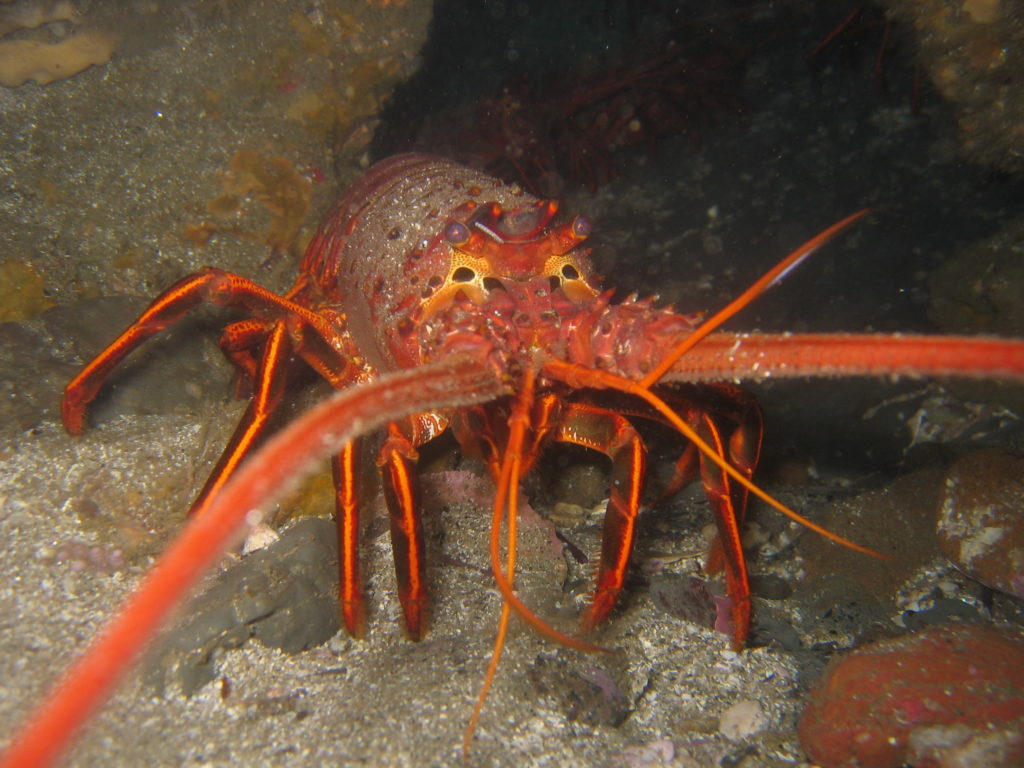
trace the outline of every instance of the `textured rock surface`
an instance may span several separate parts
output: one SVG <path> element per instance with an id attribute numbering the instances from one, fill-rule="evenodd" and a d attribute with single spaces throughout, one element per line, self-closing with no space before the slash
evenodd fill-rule
<path id="1" fill-rule="evenodd" d="M 1020 174 L 1024 132 L 1021 118 L 1024 102 L 1022 57 L 1024 53 L 1024 23 L 1019 4 L 1010 0 L 966 0 L 953 4 L 935 0 L 884 0 L 893 16 L 903 22 L 915 37 L 919 50 L 919 60 L 935 88 L 956 107 L 963 151 L 972 159 Z"/>
<path id="2" fill-rule="evenodd" d="M 906 763 L 917 765 L 956 765 L 953 755 L 973 755 L 982 759 L 964 765 L 1024 766 L 1024 632 L 966 624 L 933 627 L 918 633 L 865 646 L 833 662 L 812 691 L 799 725 L 800 742 L 811 759 L 825 768 L 897 768 Z"/>
<path id="3" fill-rule="evenodd" d="M 0 167 L 5 193 L 0 209 L 2 257 L 25 262 L 42 281 L 50 302 L 63 303 L 75 298 L 123 294 L 152 295 L 182 275 L 207 264 L 240 271 L 273 287 L 292 280 L 293 261 L 303 247 L 302 226 L 314 225 L 340 185 L 359 172 L 380 106 L 397 84 L 415 70 L 431 16 L 431 4 L 422 0 L 380 6 L 370 3 L 314 3 L 302 8 L 275 2 L 212 3 L 187 1 L 179 3 L 92 3 L 86 18 L 92 27 L 116 31 L 121 42 L 111 62 L 48 85 L 0 89 L 0 106 L 5 122 Z"/>
<path id="4" fill-rule="evenodd" d="M 16 87 L 30 81 L 42 85 L 73 76 L 92 66 L 102 66 L 108 62 L 117 47 L 118 39 L 112 31 L 86 27 L 81 31 L 74 31 L 83 20 L 70 0 L 26 0 L 16 3 L 6 0 L 10 4 L 0 8 L 0 66 L 0 85 L 10 88 Z M 13 40 L 12 33 L 23 31 L 23 36 Z"/>
<path id="5" fill-rule="evenodd" d="M 1021 245 L 1024 241 L 1024 217 L 1018 217 L 1005 223 L 990 237 L 982 241 L 965 244 L 957 248 L 955 255 L 932 274 L 929 280 L 930 294 L 928 316 L 939 328 L 951 333 L 980 333 L 1008 336 L 1019 336 L 1024 333 L 1024 266 L 1020 257 Z"/>
<path id="6" fill-rule="evenodd" d="M 947 475 L 938 520 L 938 543 L 942 552 L 957 568 L 985 585 L 1024 599 L 1024 457 L 1003 452 L 985 451 L 964 456 L 952 465 Z"/>
<path id="7" fill-rule="evenodd" d="M 241 563 L 221 574 L 191 606 L 188 618 L 167 635 L 149 655 L 143 671 L 147 681 L 162 693 L 168 686 L 189 696 L 217 675 L 216 660 L 224 651 L 238 647 L 253 637 L 269 648 L 296 653 L 324 643 L 336 633 L 340 626 L 336 599 L 337 561 L 334 524 L 330 520 L 310 519 L 300 521 L 286 530 L 274 544 L 244 558 Z"/>

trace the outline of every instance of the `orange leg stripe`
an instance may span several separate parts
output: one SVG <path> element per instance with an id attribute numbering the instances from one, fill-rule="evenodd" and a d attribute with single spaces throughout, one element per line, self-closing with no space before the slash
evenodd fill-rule
<path id="1" fill-rule="evenodd" d="M 253 318 L 232 323 L 225 328 L 220 338 L 219 345 L 224 355 L 238 370 L 240 378 L 236 384 L 236 397 L 251 397 L 252 387 L 259 374 L 259 358 L 257 353 L 265 341 L 271 327 L 269 323 Z"/>
<path id="2" fill-rule="evenodd" d="M 359 556 L 359 503 L 358 490 L 360 455 L 358 440 L 345 445 L 332 461 L 332 470 L 336 492 L 336 512 L 339 564 L 339 597 L 342 616 L 347 630 L 353 637 L 360 638 L 365 635 L 365 610 L 362 589 Z"/>
<path id="3" fill-rule="evenodd" d="M 738 514 L 733 502 L 733 493 L 731 477 L 703 454 L 701 464 L 705 488 L 715 519 L 725 564 L 728 593 L 733 602 L 733 645 L 737 650 L 743 647 L 749 627 L 749 589 L 748 576 L 742 544 L 739 523 L 742 513 Z M 721 459 L 725 457 L 725 448 L 720 431 L 709 415 L 703 414 L 701 434 Z"/>
<path id="4" fill-rule="evenodd" d="M 722 457 L 661 399 L 632 380 L 603 370 L 593 369 L 555 359 L 547 359 L 543 366 L 544 375 L 578 389 L 590 387 L 613 389 L 642 398 L 665 418 L 667 423 L 693 442 L 701 453 L 720 466 L 722 470 L 749 492 L 792 520 L 817 533 L 849 548 L 880 559 L 888 559 L 888 557 L 831 532 L 796 512 L 763 490 Z"/>
<path id="5" fill-rule="evenodd" d="M 423 542 L 419 516 L 420 512 L 419 491 L 415 476 L 415 464 L 413 460 L 401 454 L 397 448 L 385 446 L 383 459 L 385 500 L 389 509 L 391 536 L 399 596 L 404 612 L 407 633 L 412 640 L 420 639 L 424 631 L 424 609 L 426 601 L 426 592 L 424 579 Z M 392 439 L 396 438 L 412 447 L 392 424 Z"/>
<path id="6" fill-rule="evenodd" d="M 269 332 L 263 351 L 256 388 L 247 410 L 210 476 L 189 512 L 193 516 L 201 515 L 207 507 L 210 500 L 228 481 L 242 461 L 263 435 L 270 417 L 280 402 L 287 377 L 286 369 L 291 357 L 291 345 L 283 321 L 278 321 Z"/>
<path id="7" fill-rule="evenodd" d="M 619 591 L 624 583 L 625 573 L 630 558 L 635 529 L 636 515 L 640 505 L 640 496 L 643 484 L 646 457 L 643 445 L 638 438 L 631 442 L 629 455 L 616 454 L 616 460 L 624 462 L 628 476 L 625 483 L 618 481 L 613 489 L 620 502 L 620 508 L 606 513 L 615 517 L 614 552 L 607 552 L 614 557 L 609 562 L 605 562 L 603 552 L 601 567 L 603 578 L 599 581 L 598 589 Z M 620 488 L 624 483 L 627 487 L 624 499 Z"/>
<path id="8" fill-rule="evenodd" d="M 234 478 L 213 501 L 207 515 L 191 520 L 142 580 L 138 588 L 68 670 L 59 685 L 15 733 L 0 762 L 6 767 L 50 765 L 66 750 L 71 739 L 108 696 L 164 622 L 246 528 L 253 509 L 264 509 L 281 497 L 289 486 L 309 472 L 310 465 L 347 442 L 386 424 L 389 418 L 435 408 L 455 408 L 491 400 L 508 394 L 508 384 L 497 376 L 492 365 L 475 357 L 452 355 L 448 359 L 411 370 L 396 372 L 334 396 L 297 419 L 240 467 Z"/>
<path id="9" fill-rule="evenodd" d="M 319 332 L 309 332 L 309 327 L 301 323 L 295 323 L 291 331 L 296 353 L 300 357 L 335 389 L 343 389 L 359 381 L 361 370 L 352 362 L 357 353 L 355 349 L 340 352 L 331 339 L 323 337 Z"/>
<path id="10" fill-rule="evenodd" d="M 539 397 L 534 408 L 533 423 L 533 435 L 530 445 L 523 453 L 521 464 L 521 474 L 526 475 L 534 466 L 539 457 L 545 442 L 550 436 L 551 431 L 557 420 L 561 403 L 558 396 L 552 393 L 548 393 Z"/>
<path id="11" fill-rule="evenodd" d="M 629 493 L 626 503 L 631 513 L 628 522 L 628 539 L 633 541 L 635 530 L 636 515 L 641 503 L 641 497 L 644 480 L 646 461 L 646 453 L 642 442 L 638 438 L 630 443 L 630 455 L 628 460 L 629 474 Z M 616 569 L 620 574 L 624 574 L 630 555 L 630 548 L 620 553 L 620 560 L 616 562 Z M 617 586 L 621 587 L 623 580 L 620 575 Z"/>
<path id="12" fill-rule="evenodd" d="M 493 576 L 506 604 L 528 624 L 541 634 L 564 646 L 587 652 L 595 652 L 605 650 L 559 632 L 538 617 L 515 593 L 513 588 L 515 547 L 513 541 L 508 542 L 507 564 L 508 574 L 502 569 L 500 548 L 502 519 L 508 521 L 510 537 L 514 532 L 516 510 L 510 509 L 509 502 L 515 500 L 515 495 L 509 491 L 510 487 L 518 483 L 520 463 L 526 433 L 530 428 L 528 405 L 534 400 L 535 369 L 528 369 L 508 421 L 509 433 L 496 487 L 492 512 L 492 522 L 489 547 Z M 496 656 L 500 655 L 503 633 L 499 633 L 494 652 Z M 481 695 L 486 695 L 487 681 Z M 492 669 L 496 667 L 496 662 L 492 662 Z"/>
<path id="13" fill-rule="evenodd" d="M 590 629 L 605 619 L 614 607 L 623 587 L 635 537 L 635 528 L 645 473 L 646 454 L 642 441 L 634 434 L 629 443 L 613 455 L 613 483 L 606 514 L 603 536 L 601 559 L 593 603 L 583 620 L 584 631 Z"/>

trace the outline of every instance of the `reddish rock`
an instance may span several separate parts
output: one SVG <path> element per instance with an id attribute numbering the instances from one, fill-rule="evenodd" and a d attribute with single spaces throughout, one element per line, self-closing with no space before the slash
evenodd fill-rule
<path id="1" fill-rule="evenodd" d="M 826 768 L 898 768 L 908 762 L 919 768 L 963 766 L 1024 766 L 1024 632 L 964 624 L 937 626 L 914 634 L 870 644 L 832 662 L 811 693 L 799 725 L 800 741 L 810 760 Z"/>
<path id="2" fill-rule="evenodd" d="M 1024 599 L 1024 457 L 997 451 L 980 451 L 965 456 L 954 463 L 947 474 L 938 520 L 938 542 L 940 550 L 958 569 L 987 586 Z"/>

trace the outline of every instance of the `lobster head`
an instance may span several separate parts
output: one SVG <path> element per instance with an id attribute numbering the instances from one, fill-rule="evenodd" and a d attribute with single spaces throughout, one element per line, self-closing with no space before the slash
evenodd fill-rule
<path id="1" fill-rule="evenodd" d="M 444 228 L 439 244 L 450 252 L 450 269 L 442 285 L 423 305 L 423 319 L 430 318 L 462 296 L 479 305 L 486 303 L 495 291 L 500 291 L 520 302 L 530 297 L 543 299 L 558 288 L 574 305 L 590 300 L 598 295 L 589 258 L 589 250 L 579 247 L 592 231 L 590 221 L 581 215 L 554 227 L 552 222 L 558 210 L 558 201 L 543 200 L 506 210 L 496 201 L 480 205 L 474 202 L 464 203 Z"/>

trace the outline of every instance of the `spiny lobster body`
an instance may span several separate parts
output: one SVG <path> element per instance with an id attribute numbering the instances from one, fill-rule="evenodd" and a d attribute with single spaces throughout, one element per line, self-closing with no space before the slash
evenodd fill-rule
<path id="1" fill-rule="evenodd" d="M 800 518 L 749 481 L 760 457 L 761 413 L 751 397 L 728 381 L 773 376 L 916 374 L 1024 378 L 1024 342 L 946 337 L 742 335 L 714 330 L 861 214 L 848 217 L 791 254 L 730 305 L 706 321 L 632 298 L 612 305 L 610 293 L 601 293 L 583 244 L 591 225 L 582 216 L 556 225 L 557 206 L 475 171 L 433 157 L 403 154 L 372 167 L 335 203 L 311 243 L 294 287 L 280 296 L 242 277 L 210 268 L 184 278 L 155 299 L 147 310 L 67 386 L 61 412 L 72 435 L 84 429 L 85 411 L 115 366 L 131 351 L 202 302 L 233 306 L 251 315 L 227 327 L 220 344 L 252 396 L 243 419 L 191 511 L 192 520 L 101 640 L 89 651 L 4 757 L 0 766 L 41 765 L 52 759 L 116 680 L 160 622 L 257 510 L 266 508 L 312 462 L 331 454 L 336 488 L 342 616 L 349 631 L 358 637 L 365 628 L 359 556 L 359 439 L 375 428 L 387 431 L 378 458 L 389 515 L 399 594 L 407 633 L 416 640 L 425 632 L 426 581 L 415 462 L 417 448 L 451 425 L 465 450 L 481 455 L 497 484 L 490 546 L 493 575 L 505 599 L 502 628 L 511 607 L 534 626 L 569 646 L 589 647 L 550 628 L 518 600 L 512 588 L 517 483 L 552 441 L 598 449 L 612 460 L 611 484 L 595 590 L 582 622 L 585 630 L 608 617 L 622 588 L 631 552 L 645 473 L 645 447 L 631 421 L 639 418 L 669 425 L 687 439 L 668 490 L 678 489 L 700 472 L 720 534 L 712 559 L 725 570 L 732 606 L 733 646 L 742 647 L 749 627 L 749 592 L 740 534 L 748 494 L 753 493 L 785 513 Z M 342 392 L 263 443 L 293 367 L 305 363 Z M 500 562 L 501 525 L 509 529 L 507 565 Z"/>
<path id="2" fill-rule="evenodd" d="M 610 613 L 624 581 L 645 472 L 645 447 L 627 418 L 574 394 L 579 387 L 540 369 L 547 360 L 621 375 L 647 369 L 663 350 L 694 329 L 691 319 L 634 299 L 610 307 L 611 293 L 599 294 L 584 242 L 591 225 L 582 216 L 554 226 L 558 206 L 478 172 L 429 155 L 400 155 L 372 167 L 333 205 L 306 252 L 298 280 L 288 293 L 279 297 L 241 277 L 208 268 L 173 285 L 67 387 L 63 407 L 64 422 L 72 434 L 83 430 L 85 408 L 115 365 L 134 348 L 203 299 L 242 308 L 254 317 L 228 325 L 220 344 L 252 392 L 250 407 L 190 512 L 198 517 L 265 433 L 296 357 L 303 360 L 339 390 L 371 381 L 388 372 L 415 369 L 462 355 L 488 363 L 511 395 L 520 391 L 527 376 L 533 377 L 528 430 L 531 444 L 523 450 L 520 473 L 528 471 L 549 441 L 573 442 L 606 453 L 613 462 L 613 477 L 595 603 L 585 623 L 596 624 Z M 458 411 L 428 410 L 391 422 L 378 457 L 389 514 L 400 600 L 408 636 L 418 640 L 425 630 L 425 558 L 415 466 L 418 448 L 452 425 L 466 450 L 482 456 L 497 481 L 508 435 L 509 403 L 500 401 L 492 406 Z M 366 630 L 359 561 L 360 498 L 358 484 L 361 448 L 355 440 L 333 458 L 339 534 L 340 599 L 346 627 L 358 637 Z M 678 398 L 676 404 L 714 440 L 733 440 L 730 459 L 749 478 L 756 464 L 761 430 L 756 406 L 737 389 L 714 385 L 736 396 L 723 417 L 734 423 L 725 430 L 695 402 Z M 742 646 L 747 624 L 747 587 L 737 533 L 746 491 L 734 491 L 724 475 L 707 487 L 734 544 L 726 560 L 737 604 L 735 645 Z M 693 477 L 698 455 L 690 450 L 678 470 L 677 486 Z"/>
<path id="3" fill-rule="evenodd" d="M 399 155 L 372 167 L 333 205 L 306 254 L 301 271 L 314 279 L 323 295 L 345 313 L 347 326 L 369 365 L 378 372 L 417 366 L 457 348 L 491 348 L 507 361 L 542 345 L 552 354 L 588 366 L 598 365 L 625 374 L 650 355 L 652 347 L 693 329 L 692 319 L 664 310 L 654 310 L 648 301 L 608 306 L 610 297 L 597 294 L 594 271 L 585 250 L 575 247 L 589 233 L 589 223 L 580 217 L 551 233 L 547 228 L 558 207 L 490 176 L 443 159 L 422 155 Z M 460 224 L 466 236 L 490 239 L 490 252 L 478 254 L 452 246 Z"/>

